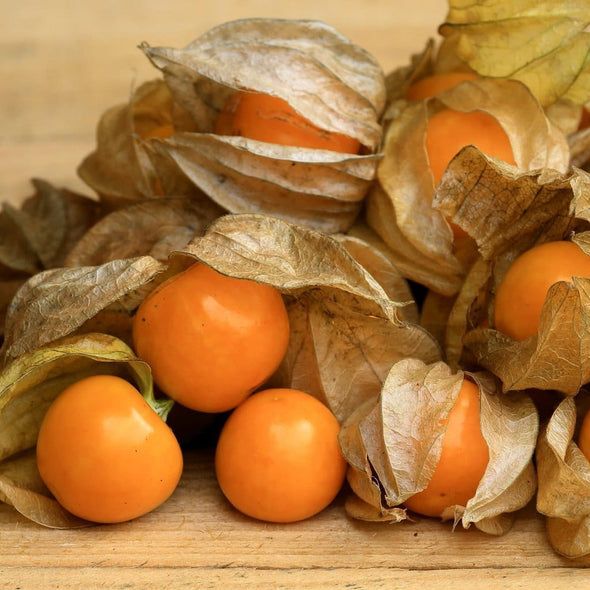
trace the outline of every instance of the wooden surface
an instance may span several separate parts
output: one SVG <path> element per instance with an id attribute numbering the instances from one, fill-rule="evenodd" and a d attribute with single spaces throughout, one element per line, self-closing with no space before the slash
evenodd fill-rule
<path id="1" fill-rule="evenodd" d="M 385 588 L 556 589 L 580 590 L 590 588 L 590 560 L 565 560 L 554 553 L 545 539 L 543 521 L 530 506 L 519 514 L 513 529 L 504 537 L 490 537 L 472 529 L 451 531 L 450 526 L 428 519 L 397 525 L 370 524 L 353 521 L 345 517 L 341 498 L 318 517 L 292 525 L 270 525 L 249 520 L 233 511 L 223 499 L 213 476 L 210 451 L 188 451 L 184 478 L 171 500 L 154 513 L 130 523 L 72 531 L 47 530 L 29 522 L 5 505 L 0 505 L 0 588 L 20 589 L 127 588 Z M 144 40 L 153 45 L 183 46 L 216 24 L 239 17 L 260 16 L 322 19 L 374 54 L 386 70 L 406 63 L 411 53 L 420 50 L 447 13 L 443 0 L 362 0 L 342 2 L 299 1 L 295 3 L 247 0 L 200 3 L 193 0 L 113 0 L 74 2 L 67 0 L 22 0 L 3 3 L 0 21 L 0 119 L 0 200 L 17 202 L 30 193 L 30 177 L 41 177 L 55 184 L 90 194 L 76 177 L 75 167 L 93 146 L 95 126 L 103 109 L 126 100 L 132 86 L 157 75 L 136 46 Z"/>

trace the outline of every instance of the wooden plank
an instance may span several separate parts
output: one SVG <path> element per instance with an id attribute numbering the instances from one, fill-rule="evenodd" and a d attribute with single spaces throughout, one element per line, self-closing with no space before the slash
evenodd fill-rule
<path id="1" fill-rule="evenodd" d="M 349 519 L 344 512 L 342 496 L 320 515 L 302 522 L 284 525 L 259 522 L 237 513 L 224 499 L 215 481 L 211 449 L 187 452 L 185 474 L 174 496 L 157 511 L 129 523 L 72 530 L 46 529 L 27 521 L 5 506 L 0 507 L 0 566 L 44 568 L 54 564 L 64 568 L 191 568 L 223 570 L 229 568 L 246 568 L 292 570 L 389 568 L 413 571 L 495 568 L 503 569 L 582 568 L 590 564 L 590 559 L 568 560 L 560 557 L 552 551 L 545 538 L 543 522 L 531 506 L 519 513 L 512 530 L 504 536 L 496 537 L 482 533 L 473 528 L 452 530 L 449 524 L 425 518 L 412 523 L 388 524 L 365 523 Z"/>
<path id="2" fill-rule="evenodd" d="M 587 590 L 590 582 L 590 573 L 568 569 L 544 570 L 530 570 L 515 568 L 498 570 L 494 569 L 408 571 L 389 568 L 366 568 L 292 569 L 284 570 L 238 567 L 193 569 L 189 567 L 157 568 L 142 566 L 131 570 L 109 567 L 90 567 L 74 570 L 62 567 L 30 568 L 25 569 L 0 568 L 0 587 L 28 590 L 72 590 L 81 588 L 118 590 L 122 589 L 160 590 L 167 588 L 204 590 L 209 589 L 239 590 L 249 588 L 276 590 L 285 589 L 317 590 L 321 587 L 346 590 L 378 589 L 413 590 L 448 590 L 468 588 L 472 590 L 525 590 L 529 589 L 574 590 Z"/>

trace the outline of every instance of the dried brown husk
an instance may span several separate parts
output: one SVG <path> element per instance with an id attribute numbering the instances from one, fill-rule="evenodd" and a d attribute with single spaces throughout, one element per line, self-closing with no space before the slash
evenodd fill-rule
<path id="1" fill-rule="evenodd" d="M 3 363 L 7 363 L 53 341 L 73 333 L 87 321 L 92 319 L 105 310 L 113 310 L 129 314 L 143 298 L 152 280 L 166 271 L 167 265 L 147 255 L 130 259 L 117 259 L 98 266 L 62 267 L 37 273 L 27 280 L 14 297 L 7 311 L 3 346 L 1 350 Z"/>
<path id="2" fill-rule="evenodd" d="M 77 169 L 78 174 L 83 181 L 96 192 L 105 208 L 111 210 L 126 206 L 136 201 L 168 195 L 188 195 L 198 192 L 171 160 L 154 151 L 152 135 L 162 128 L 169 127 L 171 131 L 195 131 L 195 123 L 174 100 L 164 81 L 158 78 L 144 83 L 132 92 L 129 101 L 109 108 L 101 116 L 97 126 L 95 149 L 82 160 Z"/>
<path id="3" fill-rule="evenodd" d="M 68 268 L 36 275 L 21 290 L 13 303 L 7 325 L 4 355 L 9 360 L 54 340 L 84 329 L 85 324 L 106 311 L 131 314 L 147 293 L 164 280 L 198 259 L 227 275 L 268 283 L 278 288 L 285 296 L 289 309 L 292 335 L 290 346 L 283 365 L 274 378 L 277 382 L 309 391 L 327 403 L 341 420 L 365 398 L 379 391 L 383 380 L 392 363 L 409 355 L 429 361 L 439 359 L 440 352 L 436 342 L 424 329 L 408 320 L 403 311 L 412 303 L 406 299 L 407 287 L 402 277 L 382 279 L 388 291 L 348 251 L 353 246 L 349 239 L 339 240 L 334 237 L 264 215 L 229 215 L 218 218 L 203 234 L 197 235 L 184 247 L 173 253 L 165 264 L 149 256 L 111 261 L 97 266 Z M 370 247 L 357 241 L 354 246 L 368 253 Z M 402 301 L 391 300 L 390 293 L 401 292 Z M 378 254 L 371 254 L 372 260 L 379 260 Z"/>
<path id="4" fill-rule="evenodd" d="M 74 528 L 91 524 L 70 514 L 59 505 L 44 486 L 37 469 L 34 451 L 40 425 L 49 406 L 65 387 L 87 376 L 98 374 L 114 374 L 133 381 L 143 395 L 153 396 L 151 372 L 148 365 L 138 359 L 130 348 L 114 337 L 103 333 L 69 337 L 44 348 L 39 348 L 23 355 L 6 366 L 0 373 L 0 501 L 12 506 L 25 517 L 39 524 L 54 528 Z M 171 405 L 165 399 L 161 406 L 164 418 Z"/>
<path id="5" fill-rule="evenodd" d="M 9 305 L 16 292 L 29 277 L 45 269 L 52 268 L 62 265 L 68 252 L 87 230 L 101 218 L 103 212 L 99 204 L 94 200 L 66 189 L 58 189 L 48 182 L 41 179 L 33 179 L 34 194 L 24 200 L 22 204 L 18 207 L 5 202 L 0 213 L 0 342 L 3 337 L 5 317 Z"/>
<path id="6" fill-rule="evenodd" d="M 45 269 L 52 268 L 62 265 L 66 255 L 88 229 L 98 221 L 103 214 L 100 204 L 95 200 L 65 189 L 59 189 L 43 179 L 32 179 L 35 193 L 23 201 L 19 208 L 4 201 L 0 221 L 0 264 L 9 269 L 31 275 Z"/>
<path id="7" fill-rule="evenodd" d="M 423 310 L 424 325 L 429 329 L 435 329 L 446 353 L 447 362 L 457 367 L 475 345 L 475 331 L 470 337 L 469 351 L 465 350 L 463 338 L 465 333 L 492 323 L 491 302 L 493 291 L 504 271 L 517 254 L 541 241 L 559 240 L 587 226 L 580 213 L 572 214 L 572 203 L 578 203 L 578 210 L 583 206 L 587 174 L 576 169 L 569 175 L 550 170 L 511 173 L 490 165 L 484 156 L 473 147 L 467 147 L 450 163 L 447 177 L 443 179 L 436 205 L 454 221 L 461 221 L 473 236 L 478 256 L 469 266 L 459 292 L 452 297 L 431 293 Z M 482 210 L 479 218 L 466 219 L 462 212 L 480 205 Z M 502 371 L 501 366 L 481 364 L 493 372 Z M 477 347 L 485 346 L 479 337 Z M 478 332 L 483 339 L 488 342 L 483 332 Z"/>
<path id="8" fill-rule="evenodd" d="M 541 315 L 538 333 L 525 341 L 517 342 L 493 329 L 493 293 L 512 261 L 521 253 L 539 243 L 572 238 L 585 252 L 590 252 L 590 234 L 588 230 L 588 205 L 590 177 L 586 172 L 575 169 L 571 175 L 553 179 L 547 184 L 542 184 L 540 177 L 531 207 L 522 212 L 520 231 L 507 232 L 489 243 L 489 247 L 484 249 L 490 262 L 488 277 L 482 277 L 478 303 L 478 320 L 487 319 L 490 327 L 486 328 L 474 318 L 463 339 L 464 345 L 478 364 L 497 375 L 502 380 L 504 391 L 531 389 L 555 390 L 567 395 L 576 395 L 581 387 L 590 380 L 590 366 L 588 360 L 589 339 L 587 327 L 590 304 L 588 300 L 589 278 L 576 278 L 571 282 L 557 282 L 548 293 Z M 521 177 L 514 187 L 530 184 L 533 178 Z M 462 312 L 468 314 L 471 303 L 465 298 Z"/>
<path id="9" fill-rule="evenodd" d="M 404 501 L 425 488 L 439 460 L 444 429 L 442 423 L 455 403 L 464 376 L 469 375 L 478 384 L 480 391 L 480 409 L 482 432 L 490 451 L 489 464 L 474 497 L 464 506 L 451 507 L 443 516 L 466 528 L 472 524 L 488 534 L 502 534 L 510 528 L 513 513 L 527 504 L 536 491 L 536 476 L 532 461 L 538 430 L 538 415 L 530 398 L 524 394 L 512 396 L 499 396 L 495 379 L 487 373 L 468 374 L 461 371 L 454 372 L 443 362 L 428 364 L 416 359 L 407 358 L 393 365 L 379 396 L 359 407 L 344 424 L 340 440 L 343 451 L 352 468 L 349 473 L 349 482 L 353 492 L 360 500 L 349 501 L 347 508 L 351 516 L 368 520 L 397 522 L 408 518 L 403 505 Z"/>
<path id="10" fill-rule="evenodd" d="M 537 510 L 546 517 L 548 539 L 555 550 L 566 557 L 575 558 L 590 554 L 590 464 L 575 442 L 577 430 L 576 423 L 585 414 L 577 407 L 576 398 L 566 397 L 556 409 L 539 437 L 536 455 L 538 478 Z"/>
<path id="11" fill-rule="evenodd" d="M 564 174 L 569 165 L 569 148 L 564 134 L 551 123 L 542 108 L 523 84 L 509 80 L 477 79 L 463 82 L 425 101 L 408 103 L 392 121 L 386 132 L 383 159 L 378 168 L 378 181 L 367 197 L 366 221 L 382 238 L 393 251 L 393 261 L 405 276 L 441 294 L 449 296 L 456 294 L 462 286 L 469 266 L 478 255 L 468 239 L 464 246 L 454 241 L 449 221 L 460 227 L 472 238 L 476 238 L 485 222 L 492 220 L 505 232 L 506 226 L 499 224 L 499 218 L 506 214 L 493 199 L 503 195 L 510 205 L 519 205 L 519 196 L 510 199 L 491 179 L 513 179 L 520 173 L 548 169 Z M 482 110 L 495 117 L 503 126 L 511 141 L 517 167 L 481 154 L 474 165 L 472 153 L 475 147 L 464 148 L 452 161 L 439 186 L 435 188 L 424 144 L 427 121 L 431 114 L 444 107 L 460 111 Z M 460 182 L 467 182 L 471 190 L 462 192 L 464 201 L 459 203 L 446 192 L 461 190 Z M 486 236 L 492 233 L 485 225 Z M 480 198 L 473 198 L 477 190 Z"/>
<path id="12" fill-rule="evenodd" d="M 564 99 L 580 105 L 588 102 L 590 95 L 590 36 L 586 30 L 590 17 L 587 5 L 576 1 L 550 0 L 541 3 L 531 0 L 514 3 L 483 0 L 468 5 L 458 0 L 451 0 L 445 21 L 439 28 L 440 34 L 452 43 L 457 56 L 482 75 L 494 77 L 509 77 L 524 82 L 544 106 Z"/>
<path id="13" fill-rule="evenodd" d="M 191 114 L 199 133 L 179 133 L 164 141 L 154 142 L 160 152 L 173 160 L 192 182 L 223 207 L 233 213 L 259 213 L 270 214 L 331 233 L 345 231 L 358 215 L 365 195 L 375 176 L 382 131 L 379 121 L 385 102 L 384 75 L 377 61 L 367 52 L 322 22 L 305 20 L 260 19 L 253 18 L 227 22 L 212 29 L 182 49 L 151 47 L 145 42 L 141 47 L 153 64 L 161 70 L 175 101 Z M 301 115 L 323 129 L 344 134 L 358 139 L 364 148 L 360 155 L 340 154 L 332 151 L 285 146 L 238 137 L 221 136 L 213 133 L 218 114 L 231 94 L 239 90 L 268 94 L 284 99 Z"/>
<path id="14" fill-rule="evenodd" d="M 226 213 L 209 199 L 198 199 L 187 197 L 163 197 L 140 201 L 107 214 L 87 232 L 70 251 L 64 261 L 64 266 L 94 266 L 118 259 L 130 258 L 147 255 L 162 261 L 167 260 L 171 252 L 185 246 L 194 236 L 204 232 L 213 220 Z"/>

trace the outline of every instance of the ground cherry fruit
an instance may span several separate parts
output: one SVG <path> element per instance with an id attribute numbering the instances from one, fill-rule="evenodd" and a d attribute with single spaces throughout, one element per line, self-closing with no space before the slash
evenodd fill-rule
<path id="1" fill-rule="evenodd" d="M 446 428 L 443 436 L 441 456 L 436 468 L 426 488 L 409 498 L 404 504 L 409 510 L 425 516 L 440 517 L 445 509 L 456 505 L 465 506 L 468 500 L 474 496 L 489 461 L 489 452 L 487 444 L 481 432 L 480 421 L 479 389 L 477 385 L 465 378 L 457 399 L 446 420 Z"/>
<path id="2" fill-rule="evenodd" d="M 41 424 L 36 451 L 38 468 L 42 479 L 59 504 L 78 517 L 98 523 L 112 523 L 128 521 L 148 513 L 166 501 L 176 488 L 182 474 L 183 460 L 181 449 L 172 431 L 151 407 L 136 388 L 124 379 L 111 375 L 97 375 L 82 379 L 66 388 L 51 404 Z"/>
<path id="3" fill-rule="evenodd" d="M 345 480 L 346 464 L 338 442 L 339 423 L 331 411 L 321 402 L 309 394 L 293 389 L 268 389 L 253 394 L 232 412 L 221 430 L 215 453 L 215 471 L 221 490 L 232 505 L 247 516 L 265 521 L 282 523 L 299 521 L 311 517 L 326 508 L 337 496 Z"/>
<path id="4" fill-rule="evenodd" d="M 571 282 L 573 276 L 590 278 L 590 257 L 581 250 L 573 241 L 554 241 L 535 246 L 517 257 L 503 276 L 496 291 L 494 303 L 494 328 L 517 341 L 522 341 L 537 333 L 541 311 L 550 287 L 558 281 Z"/>
<path id="5" fill-rule="evenodd" d="M 428 120 L 425 144 L 429 162 L 434 178 L 435 185 L 438 185 L 449 163 L 462 148 L 469 145 L 474 145 L 484 153 L 514 165 L 515 162 L 509 138 L 499 122 L 491 115 L 482 111 L 463 112 L 445 108 L 433 114 Z"/>
<path id="6" fill-rule="evenodd" d="M 423 100 L 434 96 L 445 90 L 451 88 L 464 81 L 477 79 L 479 77 L 475 72 L 465 71 L 449 71 L 430 75 L 420 79 L 411 84 L 404 97 L 409 100 Z"/>
<path id="7" fill-rule="evenodd" d="M 241 136 L 261 141 L 289 146 L 329 150 L 342 153 L 357 154 L 360 148 L 360 141 L 342 134 L 321 129 L 298 113 L 285 100 L 270 95 L 244 92 L 236 92 L 225 104 L 217 120 L 215 132 L 220 135 Z"/>
<path id="8" fill-rule="evenodd" d="M 274 287 L 253 281 L 226 276 L 202 263 L 195 263 L 186 270 L 176 275 L 155 289 L 140 305 L 134 317 L 132 331 L 134 348 L 138 356 L 150 364 L 155 382 L 166 395 L 187 408 L 203 412 L 217 413 L 228 411 L 265 383 L 278 367 L 286 352 L 290 334 L 288 314 L 280 292 Z"/>

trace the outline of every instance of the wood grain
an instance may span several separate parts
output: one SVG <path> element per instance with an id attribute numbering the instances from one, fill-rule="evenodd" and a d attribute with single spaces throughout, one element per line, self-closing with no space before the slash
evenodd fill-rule
<path id="1" fill-rule="evenodd" d="M 132 522 L 73 530 L 48 530 L 31 523 L 6 506 L 0 506 L 0 587 L 43 588 L 75 588 L 75 580 L 89 588 L 161 588 L 163 582 L 174 588 L 193 587 L 230 587 L 251 583 L 259 587 L 318 588 L 418 588 L 422 585 L 434 589 L 454 587 L 454 583 L 469 581 L 469 588 L 547 588 L 587 588 L 590 582 L 589 559 L 569 560 L 555 554 L 546 541 L 543 522 L 531 505 L 519 513 L 510 532 L 500 538 L 486 535 L 473 528 L 452 530 L 449 524 L 426 518 L 409 523 L 379 524 L 354 521 L 346 516 L 343 505 L 345 491 L 330 507 L 316 517 L 302 522 L 285 525 L 258 522 L 239 514 L 227 503 L 216 483 L 213 468 L 213 451 L 205 449 L 187 451 L 185 472 L 181 483 L 170 500 L 158 510 Z"/>

